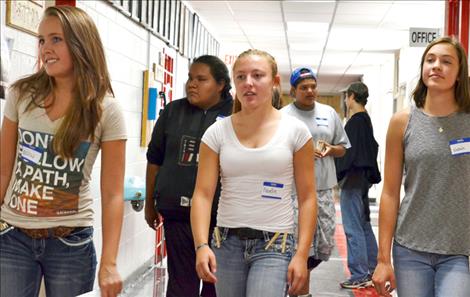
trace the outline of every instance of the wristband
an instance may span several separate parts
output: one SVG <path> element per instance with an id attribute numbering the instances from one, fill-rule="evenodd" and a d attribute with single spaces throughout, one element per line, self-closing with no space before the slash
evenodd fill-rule
<path id="1" fill-rule="evenodd" d="M 209 244 L 207 243 L 203 243 L 199 245 L 194 249 L 197 251 L 203 247 L 205 246 L 209 246 Z"/>

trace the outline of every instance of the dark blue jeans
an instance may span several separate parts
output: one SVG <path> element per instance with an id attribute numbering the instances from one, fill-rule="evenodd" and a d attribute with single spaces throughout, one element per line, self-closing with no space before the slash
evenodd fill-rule
<path id="1" fill-rule="evenodd" d="M 38 296 L 42 277 L 44 278 L 47 297 L 56 297 L 76 296 L 93 290 L 97 260 L 92 238 L 93 232 L 93 227 L 78 228 L 67 237 L 61 238 L 33 239 L 12 226 L 0 233 L 0 296 L 10 297 L 31 297 Z"/>
<path id="2" fill-rule="evenodd" d="M 378 249 L 376 240 L 370 223 L 367 219 L 366 208 L 363 199 L 366 190 L 356 189 L 342 189 L 340 199 L 341 212 L 343 225 L 347 241 L 347 257 L 348 267 L 351 273 L 350 281 L 357 281 L 366 278 L 368 274 L 373 272 L 377 264 L 377 255 Z"/>

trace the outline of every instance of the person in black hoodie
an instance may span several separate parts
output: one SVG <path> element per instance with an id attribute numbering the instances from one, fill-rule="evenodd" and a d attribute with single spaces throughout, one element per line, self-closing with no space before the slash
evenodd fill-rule
<path id="1" fill-rule="evenodd" d="M 349 119 L 345 127 L 351 146 L 343 157 L 335 159 L 337 176 L 341 189 L 340 201 L 343 226 L 346 234 L 348 254 L 348 267 L 351 273 L 350 279 L 339 284 L 343 288 L 350 289 L 368 287 L 372 286 L 371 277 L 377 264 L 377 242 L 371 227 L 368 191 L 371 185 L 380 182 L 381 178 L 377 163 L 378 145 L 374 137 L 371 120 L 365 108 L 369 94 L 367 86 L 361 82 L 355 82 L 348 87 L 346 95 L 346 103 L 348 111 Z"/>
<path id="2" fill-rule="evenodd" d="M 195 59 L 190 67 L 186 87 L 187 97 L 170 103 L 165 107 L 154 128 L 147 153 L 146 192 L 145 220 L 153 230 L 162 216 L 165 233 L 168 261 L 168 278 L 167 297 L 178 297 L 215 296 L 214 284 L 204 283 L 200 294 L 200 282 L 194 266 L 196 256 L 193 244 L 190 222 L 191 201 L 195 184 L 197 172 L 200 140 L 206 129 L 216 121 L 230 115 L 232 110 L 232 97 L 229 92 L 231 87 L 228 69 L 220 59 L 214 56 L 205 55 Z M 220 182 L 214 196 L 211 226 L 215 226 L 215 221 L 220 188 Z"/>

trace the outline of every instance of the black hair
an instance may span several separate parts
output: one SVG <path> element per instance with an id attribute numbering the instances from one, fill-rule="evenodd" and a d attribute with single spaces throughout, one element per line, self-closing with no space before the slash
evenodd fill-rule
<path id="1" fill-rule="evenodd" d="M 367 98 L 369 97 L 368 88 L 364 83 L 360 82 L 355 82 L 351 84 L 350 84 L 347 90 L 347 95 L 349 96 L 354 93 L 354 100 L 358 103 L 364 106 L 367 104 Z"/>
<path id="2" fill-rule="evenodd" d="M 198 63 L 207 65 L 209 67 L 211 75 L 212 75 L 217 83 L 223 83 L 224 87 L 221 93 L 221 98 L 231 98 L 230 90 L 231 88 L 231 82 L 228 69 L 224 62 L 217 57 L 212 55 L 203 55 L 193 60 L 192 64 Z"/>

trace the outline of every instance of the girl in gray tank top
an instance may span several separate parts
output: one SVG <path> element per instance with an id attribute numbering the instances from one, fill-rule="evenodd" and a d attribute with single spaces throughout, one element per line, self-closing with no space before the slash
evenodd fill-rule
<path id="1" fill-rule="evenodd" d="M 395 287 L 400 297 L 454 296 L 459 297 L 468 296 L 470 289 L 470 135 L 470 101 L 467 59 L 464 49 L 456 40 L 444 36 L 430 43 L 422 55 L 420 79 L 413 93 L 415 105 L 409 110 L 397 113 L 391 119 L 387 135 L 387 142 L 384 185 L 380 205 L 379 228 L 379 248 L 378 263 L 372 280 L 380 296 L 390 296 Z M 403 172 L 405 176 L 404 184 L 405 195 L 400 204 L 400 188 Z M 393 267 L 390 259 L 393 238 Z"/>

